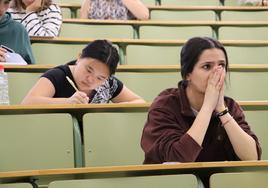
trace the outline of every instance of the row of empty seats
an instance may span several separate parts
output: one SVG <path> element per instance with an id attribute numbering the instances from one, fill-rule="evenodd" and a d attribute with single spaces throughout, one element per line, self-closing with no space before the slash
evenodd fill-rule
<path id="1" fill-rule="evenodd" d="M 120 64 L 135 65 L 178 65 L 180 61 L 180 52 L 185 40 L 171 40 L 167 41 L 157 40 L 117 40 L 111 39 L 115 47 L 119 50 L 120 56 Z M 88 38 L 80 38 L 76 39 L 72 38 L 62 38 L 48 39 L 32 38 L 32 45 L 33 51 L 37 64 L 52 64 L 57 65 L 64 64 L 78 57 L 79 52 L 85 47 L 85 45 L 93 40 Z M 229 64 L 267 64 L 268 54 L 266 53 L 268 49 L 268 41 L 261 41 L 261 40 L 249 42 L 250 41 L 241 41 L 238 40 L 234 41 L 220 41 L 225 45 L 229 58 Z"/>
<path id="2" fill-rule="evenodd" d="M 267 31 L 268 33 L 268 22 L 231 22 L 199 21 L 160 21 L 110 21 L 90 20 L 68 19 L 64 19 L 60 36 L 61 37 L 70 37 L 75 38 L 79 37 L 90 38 L 105 38 L 109 39 L 113 38 L 124 39 L 131 39 L 135 38 L 142 39 L 166 39 L 166 40 L 170 39 L 174 40 L 179 39 L 188 39 L 194 36 L 202 36 L 215 37 L 221 40 L 267 40 L 268 38 Z M 79 30 L 79 36 L 75 31 Z"/>
<path id="3" fill-rule="evenodd" d="M 160 6 L 162 7 L 156 6 L 149 6 L 150 20 L 164 20 L 183 21 L 181 20 L 187 21 L 209 21 L 207 20 L 214 21 L 218 20 L 225 21 L 268 21 L 267 11 L 268 13 L 268 7 L 230 7 L 210 6 L 206 6 L 202 7 L 198 6 Z M 81 5 L 77 4 L 60 4 L 62 10 L 63 18 L 80 18 L 80 9 Z"/>
<path id="4" fill-rule="evenodd" d="M 143 0 L 141 1 L 147 5 L 181 5 L 191 5 L 202 6 L 213 5 L 215 6 L 222 5 L 219 0 L 201 0 L 203 1 L 197 0 L 186 0 L 188 1 L 180 0 Z M 60 3 L 75 3 L 80 4 L 84 1 L 80 0 L 56 0 L 53 2 Z"/>
<path id="5" fill-rule="evenodd" d="M 230 6 L 235 6 L 239 5 L 238 0 L 186 0 L 188 1 L 182 0 L 143 0 L 141 1 L 147 5 L 164 5 L 183 6 L 187 5 L 187 6 L 191 5 L 192 6 L 217 6 L 221 5 Z M 81 4 L 82 2 L 82 0 L 55 0 L 56 3 L 74 3 Z"/>

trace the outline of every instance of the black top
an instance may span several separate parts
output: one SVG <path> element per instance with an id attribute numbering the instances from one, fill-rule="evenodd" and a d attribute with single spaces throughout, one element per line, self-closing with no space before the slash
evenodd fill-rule
<path id="1" fill-rule="evenodd" d="M 41 77 L 45 77 L 51 81 L 55 88 L 55 93 L 53 97 L 56 98 L 68 98 L 72 96 L 76 91 L 75 90 L 67 80 L 66 77 L 67 75 L 75 84 L 75 82 L 68 64 L 64 65 L 61 65 L 49 70 L 44 73 Z M 104 82 L 104 84 L 95 89 L 90 98 L 89 104 L 90 103 L 109 103 L 109 101 L 115 97 L 121 92 L 123 87 L 123 83 L 115 77 L 112 75 L 109 79 Z"/>

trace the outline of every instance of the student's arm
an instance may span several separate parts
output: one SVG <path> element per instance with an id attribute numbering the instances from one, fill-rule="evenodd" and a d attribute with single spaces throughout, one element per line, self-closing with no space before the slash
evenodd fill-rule
<path id="1" fill-rule="evenodd" d="M 89 14 L 90 6 L 90 0 L 84 0 L 81 6 L 81 10 L 80 17 L 82 19 L 87 19 Z"/>
<path id="2" fill-rule="evenodd" d="M 127 8 L 137 19 L 142 20 L 148 20 L 149 18 L 149 9 L 139 0 L 122 0 L 123 3 Z"/>
<path id="3" fill-rule="evenodd" d="M 124 85 L 120 93 L 114 98 L 112 100 L 113 103 L 144 103 L 145 101 L 139 96 L 133 92 L 125 86 Z"/>
<path id="4" fill-rule="evenodd" d="M 78 91 L 75 93 L 69 98 L 53 98 L 53 97 L 55 93 L 55 88 L 51 81 L 45 77 L 41 77 L 29 92 L 25 97 L 22 102 L 21 104 L 87 104 L 89 99 L 85 93 Z"/>
<path id="5" fill-rule="evenodd" d="M 6 62 L 5 55 L 7 53 L 7 49 L 6 51 L 5 49 L 0 47 L 0 62 Z"/>
<path id="6" fill-rule="evenodd" d="M 258 158 L 257 150 L 256 145 L 256 141 L 241 128 L 232 116 L 228 113 L 219 118 L 224 125 L 224 127 L 232 145 L 237 156 L 242 160 L 257 160 Z"/>
<path id="7" fill-rule="evenodd" d="M 245 127 L 245 130 L 248 130 L 249 134 L 251 132 L 249 127 L 245 121 L 245 118 L 243 113 L 240 107 L 237 104 L 232 106 L 232 115 L 234 115 L 234 119 L 230 114 L 231 113 L 227 113 L 219 117 L 221 122 L 224 127 L 232 145 L 237 156 L 242 160 L 255 160 L 259 159 L 256 145 L 257 145 L 256 141 L 245 131 L 238 125 L 240 124 Z M 220 93 L 218 103 L 216 107 L 216 110 L 218 113 L 224 111 L 225 107 L 224 98 L 224 85 L 223 85 L 220 91 Z"/>
<path id="8" fill-rule="evenodd" d="M 32 5 L 38 1 L 33 2 L 29 7 L 26 8 L 26 13 L 27 13 L 24 17 L 21 22 L 25 27 L 30 37 L 31 36 L 44 36 L 55 37 L 59 35 L 60 30 L 62 23 L 62 19 L 61 10 L 59 6 L 54 4 L 50 5 L 46 10 L 43 10 L 44 14 L 43 18 L 39 18 L 36 12 L 36 7 L 31 7 L 31 5 Z"/>

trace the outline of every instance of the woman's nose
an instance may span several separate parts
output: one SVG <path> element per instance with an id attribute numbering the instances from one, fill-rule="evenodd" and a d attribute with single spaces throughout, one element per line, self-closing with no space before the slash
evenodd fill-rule
<path id="1" fill-rule="evenodd" d="M 90 75 L 90 77 L 89 75 L 87 79 L 90 84 L 94 83 L 95 79 L 94 80 L 94 76 Z"/>

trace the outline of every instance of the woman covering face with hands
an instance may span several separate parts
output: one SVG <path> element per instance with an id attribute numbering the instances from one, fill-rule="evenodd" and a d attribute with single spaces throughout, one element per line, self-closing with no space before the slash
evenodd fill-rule
<path id="1" fill-rule="evenodd" d="M 145 153 L 145 164 L 171 162 L 218 161 L 249 160 L 255 160 L 260 159 L 261 153 L 261 149 L 256 136 L 251 130 L 240 107 L 233 99 L 224 96 L 225 77 L 228 70 L 228 59 L 227 54 L 223 46 L 216 39 L 196 37 L 187 41 L 181 52 L 181 73 L 183 80 L 179 82 L 178 88 L 174 88 L 166 89 L 158 95 L 150 107 L 147 121 L 144 128 L 141 143 L 141 145 Z"/>

